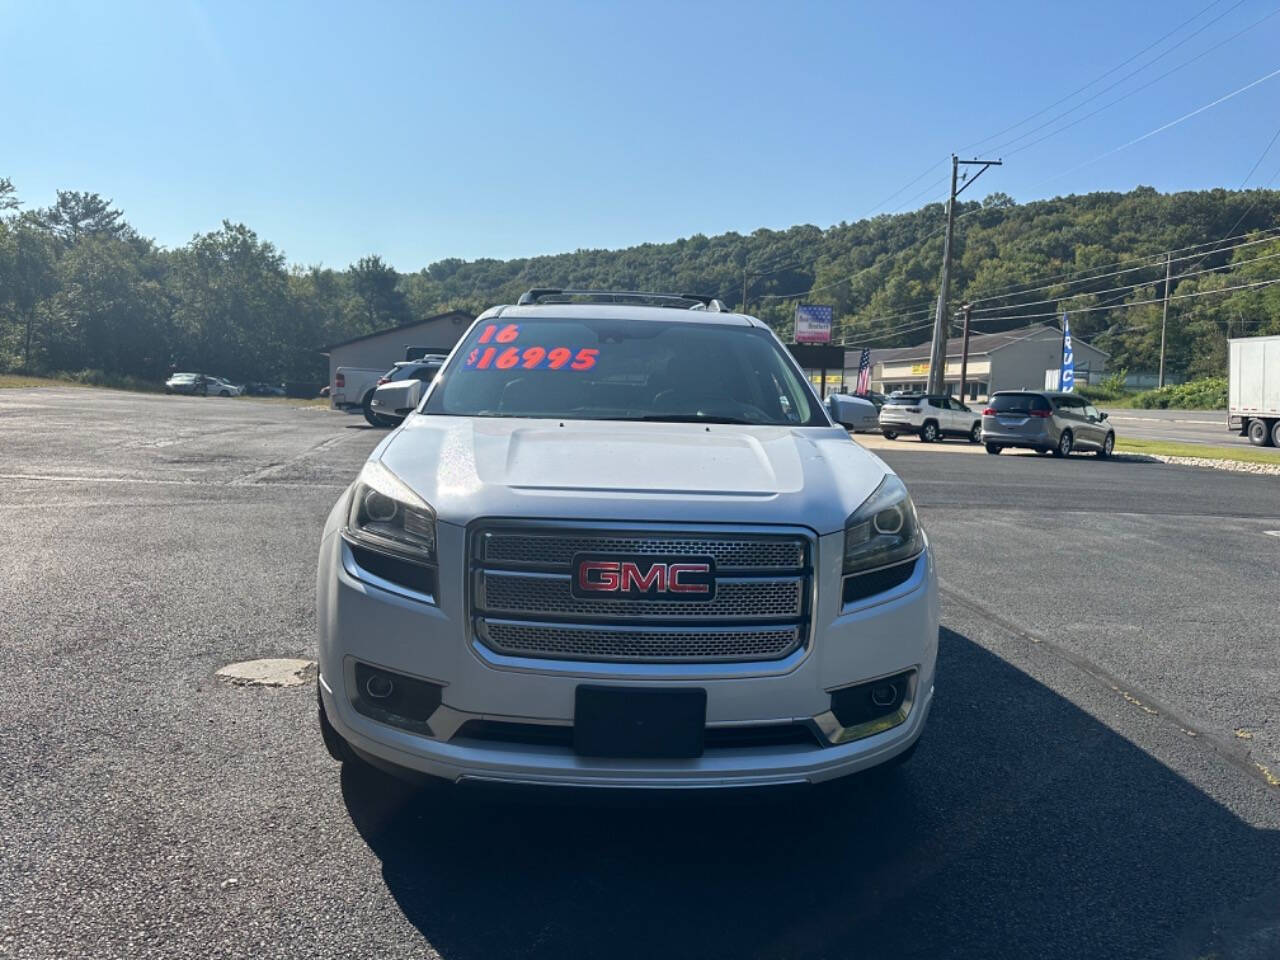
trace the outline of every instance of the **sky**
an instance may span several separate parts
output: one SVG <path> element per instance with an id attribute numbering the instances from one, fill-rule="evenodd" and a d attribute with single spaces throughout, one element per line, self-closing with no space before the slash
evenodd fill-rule
<path id="1" fill-rule="evenodd" d="M 298 264 L 340 267 L 374 252 L 404 272 L 443 258 L 508 258 L 812 223 L 823 227 L 943 198 L 951 154 L 1004 157 L 965 197 L 1001 191 L 1019 200 L 1147 185 L 1163 191 L 1240 186 L 1280 125 L 1280 74 L 1135 144 L 1129 142 L 1280 69 L 1280 9 L 1273 0 L 1131 0 L 915 2 L 563 2 L 353 3 L 196 1 L 0 2 L 0 176 L 12 179 L 26 207 L 50 205 L 58 188 L 94 191 L 112 199 L 138 231 L 171 248 L 228 220 L 244 222 Z M 1275 143 L 1246 185 L 1280 184 L 1280 143 Z"/>

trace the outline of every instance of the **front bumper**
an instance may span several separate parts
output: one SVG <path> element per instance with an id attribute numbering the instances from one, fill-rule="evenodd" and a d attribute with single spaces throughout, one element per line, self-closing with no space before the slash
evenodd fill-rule
<path id="1" fill-rule="evenodd" d="M 847 607 L 840 602 L 842 535 L 818 538 L 816 626 L 805 649 L 778 661 L 753 664 L 629 664 L 515 660 L 495 656 L 473 638 L 464 589 L 466 564 L 443 565 L 435 604 L 377 586 L 354 565 L 344 540 L 331 529 L 322 544 L 318 581 L 318 621 L 322 701 L 329 721 L 356 751 L 380 762 L 453 781 L 474 780 L 569 786 L 681 788 L 815 783 L 870 768 L 909 748 L 921 734 L 932 700 L 939 617 L 936 575 L 928 547 L 905 583 Z M 815 732 L 811 743 L 715 747 L 692 759 L 615 759 L 579 756 L 563 744 L 478 740 L 459 734 L 468 719 L 564 728 L 572 725 L 576 689 L 582 683 L 707 690 L 707 729 L 801 724 Z M 356 661 L 441 685 L 441 701 L 426 729 L 411 730 L 374 720 L 352 705 Z M 832 713 L 832 690 L 913 670 L 910 702 L 896 726 L 844 743 Z M 466 530 L 441 523 L 438 529 L 440 556 L 463 558 Z"/>

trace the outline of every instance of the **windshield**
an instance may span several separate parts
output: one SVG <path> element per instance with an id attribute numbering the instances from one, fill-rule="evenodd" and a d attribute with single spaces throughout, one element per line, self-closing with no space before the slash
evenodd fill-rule
<path id="1" fill-rule="evenodd" d="M 428 398 L 425 413 L 468 416 L 716 422 L 755 424 L 826 426 L 827 421 L 776 339 L 763 329 L 733 325 L 639 320 L 523 318 L 516 322 L 478 323 L 455 353 L 442 384 Z"/>
<path id="2" fill-rule="evenodd" d="M 1017 393 L 996 394 L 991 400 L 990 405 L 996 412 L 1007 413 L 1026 413 L 1033 410 L 1049 410 L 1049 405 L 1045 398 L 1037 394 Z"/>

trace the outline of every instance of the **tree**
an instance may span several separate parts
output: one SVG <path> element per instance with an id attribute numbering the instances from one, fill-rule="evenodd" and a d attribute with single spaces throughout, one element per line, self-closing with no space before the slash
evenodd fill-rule
<path id="1" fill-rule="evenodd" d="M 21 205 L 21 201 L 16 197 L 16 189 L 9 178 L 0 178 L 0 211 L 12 210 L 16 209 Z"/>
<path id="2" fill-rule="evenodd" d="M 377 254 L 360 258 L 349 270 L 352 289 L 356 299 L 355 312 L 365 333 L 408 322 L 410 316 L 405 296 L 398 287 L 399 277 L 393 268 L 385 264 Z"/>
<path id="3" fill-rule="evenodd" d="M 284 258 L 271 243 L 259 239 L 247 226 L 224 221 L 220 230 L 201 235 L 173 253 L 170 291 L 177 304 L 174 312 L 175 326 L 183 342 L 175 360 L 193 368 L 244 379 L 278 379 L 283 373 L 289 351 L 308 348 L 288 336 L 293 317 Z"/>
<path id="4" fill-rule="evenodd" d="M 111 236 L 123 240 L 132 234 L 132 229 L 122 219 L 122 212 L 111 207 L 112 202 L 95 193 L 58 190 L 55 205 L 37 212 L 37 217 L 42 226 L 67 243 L 73 243 L 85 236 Z"/>

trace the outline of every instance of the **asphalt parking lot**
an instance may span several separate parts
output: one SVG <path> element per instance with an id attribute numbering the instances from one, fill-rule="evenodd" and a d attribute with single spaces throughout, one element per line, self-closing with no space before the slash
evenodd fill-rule
<path id="1" fill-rule="evenodd" d="M 0 390 L 0 518 L 7 547 L 0 562 L 0 841 L 0 956 L 23 957 L 652 957 L 1277 957 L 1280 949 L 1280 541 L 1280 485 L 1274 477 L 1081 458 L 957 456 L 912 443 L 877 451 L 907 480 L 936 549 L 945 592 L 937 700 L 919 753 L 889 785 L 752 796 L 607 797 L 410 788 L 380 776 L 339 773 L 315 735 L 313 688 L 243 688 L 216 681 L 219 666 L 258 657 L 314 657 L 312 602 L 318 534 L 329 507 L 385 432 L 316 407 L 66 389 Z"/>

